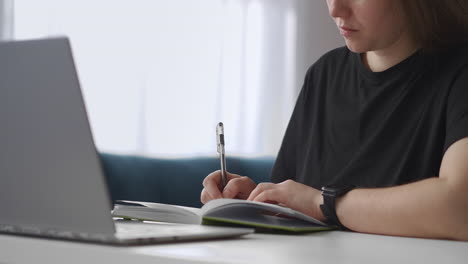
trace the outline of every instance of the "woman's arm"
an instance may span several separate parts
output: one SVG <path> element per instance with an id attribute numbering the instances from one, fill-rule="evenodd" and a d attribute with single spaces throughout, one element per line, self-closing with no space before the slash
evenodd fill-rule
<path id="1" fill-rule="evenodd" d="M 358 232 L 391 235 L 432 238 L 464 240 L 468 242 L 468 137 L 456 142 L 446 151 L 442 163 L 439 176 L 404 185 L 394 187 L 373 189 L 355 189 L 337 200 L 336 211 L 341 223 L 350 229 Z M 323 202 L 320 190 L 289 180 L 278 184 L 260 184 L 253 190 L 248 199 L 263 202 L 277 202 L 321 220 L 325 219 L 319 207 Z"/>
<path id="2" fill-rule="evenodd" d="M 468 240 L 468 137 L 453 144 L 446 152 L 443 158 L 439 176 L 409 184 L 395 187 L 379 189 L 356 189 L 339 199 L 337 205 L 337 214 L 340 220 L 347 228 L 360 232 L 393 235 Z"/>

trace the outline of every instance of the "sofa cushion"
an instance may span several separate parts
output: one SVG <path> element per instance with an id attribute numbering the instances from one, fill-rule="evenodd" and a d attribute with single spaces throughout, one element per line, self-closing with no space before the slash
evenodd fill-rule
<path id="1" fill-rule="evenodd" d="M 200 193 L 203 187 L 202 184 L 203 179 L 210 173 L 219 169 L 220 166 L 219 161 L 216 157 L 200 157 L 173 159 L 151 158 L 137 156 L 102 153 L 101 157 L 103 168 L 109 185 L 111 196 L 113 200 L 130 200 L 156 202 L 188 206 L 199 207 L 202 205 L 200 201 Z M 229 157 L 226 162 L 228 170 L 233 173 L 251 177 L 256 183 L 260 182 L 269 181 L 269 176 L 274 161 L 274 157 L 254 158 Z"/>

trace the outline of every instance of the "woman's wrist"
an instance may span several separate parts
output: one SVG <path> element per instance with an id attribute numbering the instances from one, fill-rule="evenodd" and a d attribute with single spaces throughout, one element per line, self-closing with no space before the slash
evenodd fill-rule
<path id="1" fill-rule="evenodd" d="M 349 191 L 349 192 L 342 196 L 337 198 L 335 202 L 335 209 L 336 215 L 341 224 L 347 228 L 347 229 L 351 229 L 347 226 L 346 219 L 346 207 L 345 209 L 348 200 L 352 195 L 351 193 L 357 190 L 356 189 Z"/>
<path id="2" fill-rule="evenodd" d="M 322 211 L 320 207 L 320 205 L 324 203 L 324 200 L 321 191 L 317 190 L 317 194 L 315 199 L 315 203 L 314 203 L 316 214 L 315 218 L 320 221 L 326 221 L 326 218 Z"/>

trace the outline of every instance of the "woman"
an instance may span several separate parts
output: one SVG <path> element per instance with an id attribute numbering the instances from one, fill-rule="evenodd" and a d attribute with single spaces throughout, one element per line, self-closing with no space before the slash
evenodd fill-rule
<path id="1" fill-rule="evenodd" d="M 272 183 L 262 183 L 256 186 L 249 178 L 230 174 L 228 183 L 222 192 L 219 188 L 219 171 L 205 177 L 201 199 L 205 204 L 208 200 L 224 197 L 282 204 L 321 220 L 359 232 L 393 235 L 468 240 L 468 44 L 468 0 L 441 1 L 437 0 L 327 0 L 329 11 L 346 42 L 346 46 L 332 51 L 325 55 L 309 69 L 272 172 Z"/>

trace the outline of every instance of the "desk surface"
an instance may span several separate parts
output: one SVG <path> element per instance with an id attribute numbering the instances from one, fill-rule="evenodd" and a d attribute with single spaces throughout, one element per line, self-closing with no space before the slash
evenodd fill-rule
<path id="1" fill-rule="evenodd" d="M 253 234 L 236 239 L 167 244 L 133 247 L 119 247 L 21 237 L 5 235 L 0 235 L 0 264 L 21 263 L 94 263 L 101 261 L 108 263 L 244 263 L 331 263 L 335 264 L 340 263 L 413 263 L 468 263 L 468 242 L 462 242 L 394 237 L 382 236 L 336 231 L 324 232 L 311 233 L 304 235 L 287 235 Z"/>

